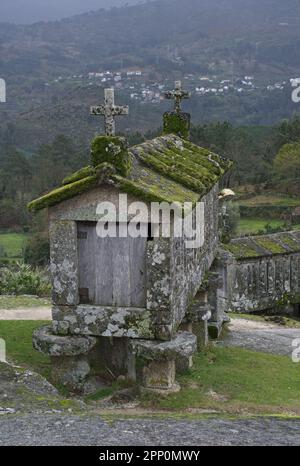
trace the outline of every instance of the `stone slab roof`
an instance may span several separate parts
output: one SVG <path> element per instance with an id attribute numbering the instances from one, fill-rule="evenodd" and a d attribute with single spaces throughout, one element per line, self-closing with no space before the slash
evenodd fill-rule
<path id="1" fill-rule="evenodd" d="M 300 253 L 300 231 L 291 231 L 287 232 L 283 232 L 269 235 L 247 237 L 234 239 L 228 244 L 223 244 L 222 249 L 234 256 L 238 260 L 278 255 L 296 253 Z"/>
<path id="2" fill-rule="evenodd" d="M 113 184 L 123 192 L 136 195 L 140 200 L 163 202 L 197 202 L 205 195 L 232 166 L 232 162 L 175 135 L 171 134 L 162 136 L 133 147 L 129 149 L 130 169 L 126 175 L 115 169 L 114 165 L 110 163 L 109 159 L 97 166 L 87 166 L 65 179 L 60 187 L 31 202 L 28 206 L 30 210 L 34 211 L 49 207 L 71 198 L 104 183 Z"/>

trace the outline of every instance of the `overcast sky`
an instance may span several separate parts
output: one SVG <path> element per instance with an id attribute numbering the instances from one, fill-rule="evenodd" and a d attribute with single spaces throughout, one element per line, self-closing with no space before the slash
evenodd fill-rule
<path id="1" fill-rule="evenodd" d="M 0 0 L 0 21 L 3 21 L 17 23 L 30 23 L 40 21 L 55 20 L 81 13 L 102 8 L 108 8 L 111 6 L 118 6 L 126 4 L 144 3 L 145 0 Z"/>

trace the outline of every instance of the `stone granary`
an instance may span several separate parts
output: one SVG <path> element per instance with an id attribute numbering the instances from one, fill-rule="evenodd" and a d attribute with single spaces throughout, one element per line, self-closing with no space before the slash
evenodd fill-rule
<path id="1" fill-rule="evenodd" d="M 164 114 L 164 130 L 162 136 L 130 148 L 124 138 L 115 136 L 113 116 L 124 114 L 129 110 L 114 105 L 113 90 L 105 90 L 105 106 L 93 108 L 92 113 L 106 116 L 106 135 L 96 137 L 91 145 L 91 164 L 63 180 L 62 186 L 30 203 L 28 208 L 32 211 L 48 208 L 51 252 L 51 270 L 53 286 L 53 325 L 35 331 L 34 348 L 51 356 L 53 378 L 74 391 L 85 392 L 97 387 L 98 378 L 124 376 L 137 381 L 145 390 L 176 390 L 175 373 L 191 366 L 193 354 L 202 343 L 205 338 L 206 322 L 210 315 L 206 291 L 200 287 L 206 281 L 219 244 L 218 231 L 218 204 L 219 182 L 231 166 L 231 162 L 195 145 L 189 141 L 190 116 L 180 110 L 180 100 L 187 97 L 178 82 L 175 91 L 166 96 L 175 99 L 175 111 Z M 120 194 L 127 196 L 128 205 L 142 202 L 150 208 L 151 203 L 190 203 L 193 214 L 199 201 L 204 208 L 204 224 L 199 226 L 205 238 L 200 247 L 188 249 L 184 237 L 176 237 L 173 230 L 168 238 L 161 234 L 161 220 L 147 216 L 138 220 L 140 229 L 148 233 L 142 237 L 98 237 L 99 203 L 109 203 L 114 206 L 118 221 L 115 229 L 120 232 L 127 228 L 131 216 L 124 218 L 124 205 L 120 204 Z"/>
<path id="2" fill-rule="evenodd" d="M 228 244 L 222 245 L 216 267 L 221 278 L 220 286 L 217 291 L 217 301 L 215 308 L 221 311 L 265 313 L 294 314 L 299 316 L 300 306 L 300 231 L 291 231 L 268 235 L 248 237 L 234 239 Z"/>

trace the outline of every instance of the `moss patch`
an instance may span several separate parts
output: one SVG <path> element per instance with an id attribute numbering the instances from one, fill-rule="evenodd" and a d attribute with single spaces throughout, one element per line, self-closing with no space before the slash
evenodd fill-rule
<path id="1" fill-rule="evenodd" d="M 98 179 L 97 175 L 91 176 L 67 185 L 56 189 L 45 195 L 33 201 L 28 204 L 28 209 L 31 211 L 35 211 L 58 204 L 59 203 L 82 193 L 96 186 Z"/>
<path id="2" fill-rule="evenodd" d="M 236 242 L 222 245 L 222 248 L 231 253 L 237 258 L 251 258 L 258 257 L 259 253 L 246 244 L 245 244 L 241 241 L 237 242 Z"/>
<path id="3" fill-rule="evenodd" d="M 265 236 L 267 237 L 259 237 L 255 238 L 255 242 L 260 246 L 267 250 L 268 251 L 274 254 L 283 254 L 287 252 L 288 251 L 284 248 L 277 242 L 270 237 Z"/>
<path id="4" fill-rule="evenodd" d="M 293 252 L 300 252 L 300 240 L 296 237 L 294 232 L 287 232 L 281 233 L 260 236 L 255 236 L 242 238 L 233 240 L 228 244 L 224 244 L 222 247 L 233 254 L 238 259 L 254 257 L 261 257 L 272 254 L 274 255 L 279 254 L 289 254 Z"/>
<path id="5" fill-rule="evenodd" d="M 95 167 L 104 162 L 111 164 L 115 167 L 117 173 L 125 177 L 128 175 L 131 167 L 131 158 L 128 150 L 128 146 L 127 142 L 125 138 L 104 136 L 99 136 L 94 139 L 91 145 L 91 154 L 92 162 Z"/>
<path id="6" fill-rule="evenodd" d="M 186 113 L 166 112 L 163 117 L 163 130 L 164 134 L 175 134 L 185 139 L 188 139 L 190 135 L 190 115 Z"/>
<path id="7" fill-rule="evenodd" d="M 84 178 L 92 176 L 94 174 L 94 170 L 93 167 L 89 166 L 85 167 L 84 167 L 71 175 L 65 178 L 62 183 L 64 185 L 71 184 Z"/>

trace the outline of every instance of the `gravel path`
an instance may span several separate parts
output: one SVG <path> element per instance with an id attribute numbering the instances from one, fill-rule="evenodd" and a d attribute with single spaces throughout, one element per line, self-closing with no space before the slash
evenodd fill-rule
<path id="1" fill-rule="evenodd" d="M 10 309 L 8 310 L 4 309 L 0 309 L 0 320 L 52 320 L 51 307 L 34 307 L 36 308 L 20 309 Z"/>
<path id="2" fill-rule="evenodd" d="M 292 345 L 293 340 L 300 339 L 300 329 L 285 328 L 283 326 L 243 319 L 234 318 L 229 325 L 229 332 L 222 343 L 228 346 L 234 346 L 241 347 L 257 351 L 266 352 L 282 355 L 291 356 L 292 352 L 294 349 Z"/>
<path id="3" fill-rule="evenodd" d="M 112 424 L 105 423 L 101 417 L 95 416 L 80 416 L 46 415 L 26 415 L 18 417 L 6 415 L 0 418 L 0 445 L 40 445 L 44 446 L 53 445 L 110 446 L 193 446 L 220 445 L 300 445 L 300 420 L 259 419 L 245 420 L 230 420 L 214 419 L 195 421 L 156 420 L 130 420 L 118 421 Z"/>

